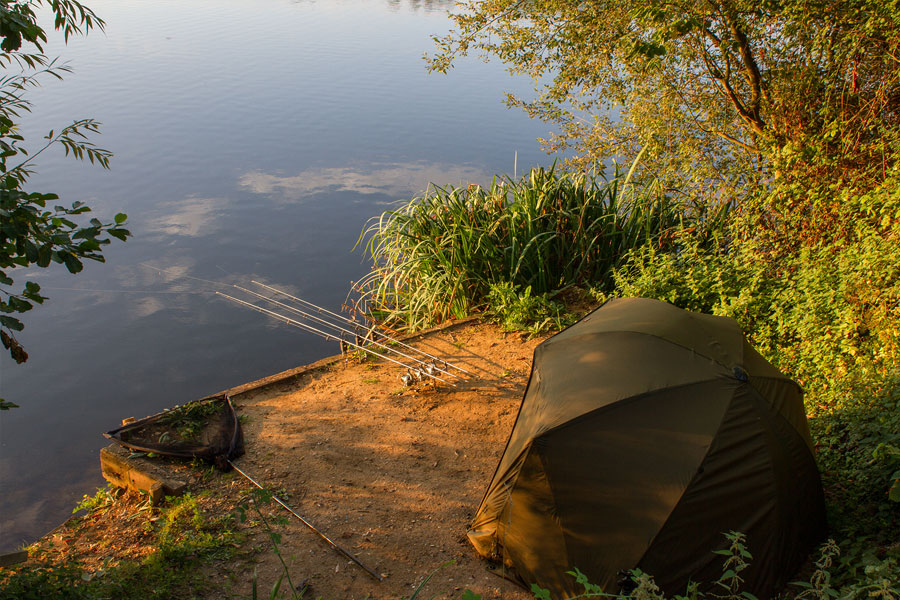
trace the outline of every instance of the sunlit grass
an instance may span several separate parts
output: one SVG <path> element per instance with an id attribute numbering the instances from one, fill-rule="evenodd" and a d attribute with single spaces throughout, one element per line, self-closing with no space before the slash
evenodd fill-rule
<path id="1" fill-rule="evenodd" d="M 559 172 L 553 169 L 534 169 L 519 181 L 496 177 L 489 187 L 432 187 L 423 195 L 372 220 L 360 238 L 373 262 L 373 270 L 355 286 L 361 309 L 379 319 L 415 330 L 450 318 L 460 318 L 484 306 L 492 284 L 510 282 L 516 290 L 530 288 L 533 294 L 544 294 L 576 284 L 605 282 L 626 252 L 683 223 L 683 213 L 673 200 L 656 190 L 628 188 L 627 194 L 618 177 L 608 181 L 592 174 Z"/>

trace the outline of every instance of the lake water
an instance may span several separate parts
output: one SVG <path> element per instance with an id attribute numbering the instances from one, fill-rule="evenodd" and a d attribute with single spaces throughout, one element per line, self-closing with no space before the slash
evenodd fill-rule
<path id="1" fill-rule="evenodd" d="M 76 277 L 59 267 L 14 275 L 18 286 L 28 277 L 40 283 L 50 301 L 27 316 L 21 339 L 32 358 L 17 367 L 7 355 L 0 356 L 0 395 L 22 407 L 0 415 L 0 551 L 15 549 L 63 521 L 80 498 L 102 484 L 97 451 L 106 443 L 99 433 L 117 426 L 121 418 L 148 414 L 338 352 L 336 345 L 215 297 L 215 283 L 244 283 L 257 278 L 336 311 L 354 281 L 367 271 L 363 254 L 351 251 L 367 219 L 434 183 L 488 182 L 493 173 L 511 173 L 517 153 L 519 170 L 551 162 L 535 141 L 547 127 L 503 105 L 504 91 L 528 92 L 530 83 L 509 78 L 502 66 L 468 58 L 447 76 L 426 74 L 422 54 L 433 47 L 429 36 L 447 31 L 450 2 L 385 0 L 89 0 L 88 4 L 108 23 L 106 32 L 50 46 L 49 53 L 62 55 L 76 70 L 62 82 L 48 81 L 31 95 L 36 108 L 23 127 L 31 141 L 78 118 L 93 117 L 104 123 L 98 144 L 115 152 L 110 172 L 62 157 L 61 149 L 42 157 L 29 189 L 58 192 L 65 203 L 83 199 L 102 217 L 126 211 L 133 239 L 107 247 L 107 264 L 90 264 Z"/>

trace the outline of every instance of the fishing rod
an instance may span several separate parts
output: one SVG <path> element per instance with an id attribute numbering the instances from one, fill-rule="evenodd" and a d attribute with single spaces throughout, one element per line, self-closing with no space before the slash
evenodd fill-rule
<path id="1" fill-rule="evenodd" d="M 251 280 L 251 282 L 262 287 L 282 295 L 322 313 L 326 313 L 340 320 L 351 324 L 358 327 L 361 324 L 356 321 L 335 313 L 283 291 L 267 285 L 255 280 Z M 382 337 L 400 346 L 414 351 L 448 366 L 470 375 L 474 375 L 473 373 L 457 365 L 452 364 L 420 349 L 414 347 L 394 338 L 389 337 L 383 333 L 379 332 Z"/>
<path id="2" fill-rule="evenodd" d="M 274 494 L 270 497 L 289 512 L 332 547 L 348 558 L 362 568 L 369 574 L 380 582 L 383 581 L 383 577 L 375 571 L 363 563 L 355 556 L 333 541 L 290 507 Z M 249 475 L 234 464 L 230 459 L 226 459 L 229 465 L 259 489 L 264 490 L 266 489 L 256 481 Z"/>
<path id="3" fill-rule="evenodd" d="M 234 284 L 235 288 L 249 294 L 277 305 L 286 309 L 302 315 L 307 318 L 312 319 L 336 330 L 347 334 L 356 336 L 358 342 L 361 337 L 355 332 L 344 328 L 336 324 L 306 312 L 298 308 L 283 303 L 279 301 Z M 425 367 L 432 367 L 433 369 L 455 378 L 459 378 L 459 375 L 450 372 L 437 366 L 404 353 L 396 349 L 372 339 L 370 343 L 387 351 L 392 352 L 407 359 L 411 360 Z"/>
<path id="4" fill-rule="evenodd" d="M 216 292 L 216 294 L 240 304 L 281 320 L 289 324 L 324 337 L 326 340 L 335 341 L 348 345 L 364 352 L 372 352 L 360 345 L 344 340 L 338 336 L 318 329 L 310 325 L 285 316 L 280 314 L 228 295 L 221 292 Z M 384 355 L 378 354 L 380 358 L 401 366 L 408 370 L 408 375 L 426 376 L 456 388 L 454 383 L 449 382 L 426 370 L 420 369 Z"/>
<path id="5" fill-rule="evenodd" d="M 474 373 L 427 352 L 393 338 L 379 331 L 378 335 L 389 342 L 415 352 L 432 360 L 433 364 L 377 342 L 373 337 L 371 341 L 378 346 L 422 365 L 427 375 L 434 376 L 427 371 L 437 371 L 451 377 L 460 378 L 455 374 L 437 365 L 442 365 L 470 375 Z M 359 337 L 357 332 L 347 330 L 340 326 L 310 314 L 299 309 L 282 303 L 237 285 L 224 283 L 177 272 L 176 276 L 224 287 L 233 287 L 315 320 L 333 329 Z M 252 283 L 287 297 L 296 302 L 356 327 L 362 327 L 360 323 L 278 289 L 252 279 Z M 143 267 L 162 273 L 172 273 L 172 269 L 166 269 L 146 263 L 138 263 Z M 409 370 L 408 379 L 403 379 L 404 383 L 409 383 L 409 379 L 421 379 L 415 375 L 420 369 L 405 365 Z M 331 338 L 343 343 L 349 343 L 340 338 Z M 365 349 L 357 344 L 351 344 L 356 348 Z M 313 332 L 322 335 L 322 331 Z M 212 293 L 210 292 L 192 292 L 196 293 Z M 373 333 L 374 327 L 368 331 Z M 214 292 L 224 296 L 221 292 Z M 257 309 L 256 305 L 250 305 Z"/>

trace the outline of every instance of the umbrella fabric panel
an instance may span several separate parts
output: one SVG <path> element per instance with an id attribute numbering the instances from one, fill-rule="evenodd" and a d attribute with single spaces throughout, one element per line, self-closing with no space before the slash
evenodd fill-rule
<path id="1" fill-rule="evenodd" d="M 799 529 L 808 530 L 806 537 L 818 537 L 822 530 L 819 523 L 811 524 L 809 519 L 798 519 L 797 509 L 807 502 L 812 506 L 822 501 L 816 498 L 816 486 L 809 487 L 810 477 L 818 477 L 811 456 L 805 460 L 791 448 L 805 449 L 805 443 L 783 418 L 771 413 L 766 402 L 748 385 L 742 385 L 698 474 L 638 565 L 643 570 L 656 576 L 658 585 L 669 594 L 684 593 L 688 580 L 713 582 L 722 574 L 722 557 L 711 553 L 711 549 L 725 546 L 724 532 L 739 531 L 747 535 L 747 546 L 754 557 L 749 568 L 741 573 L 746 582 L 745 589 L 761 597 L 770 597 L 794 572 L 810 548 L 799 552 L 803 544 L 797 544 Z"/>
<path id="2" fill-rule="evenodd" d="M 768 403 L 774 413 L 778 414 L 790 424 L 792 429 L 804 440 L 807 454 L 814 454 L 814 446 L 809 429 L 803 401 L 803 395 L 799 386 L 791 380 L 780 378 L 758 377 L 753 373 L 749 378 L 750 383 L 764 401 Z"/>
<path id="3" fill-rule="evenodd" d="M 557 595 L 571 596 L 576 594 L 574 578 L 566 574 L 572 565 L 556 502 L 549 484 L 540 453 L 532 448 L 524 461 L 515 486 L 509 491 L 503 512 L 499 515 L 497 535 L 500 554 L 505 564 L 515 565 L 515 573 L 525 581 L 534 582 L 553 591 Z"/>
<path id="4" fill-rule="evenodd" d="M 762 596 L 773 596 L 795 574 L 807 556 L 823 538 L 826 529 L 824 499 L 819 473 L 812 454 L 803 435 L 781 414 L 771 410 L 771 402 L 759 394 L 754 388 L 747 396 L 755 403 L 766 424 L 767 442 L 771 453 L 777 492 L 777 523 L 771 534 L 773 551 L 771 560 L 756 561 L 762 563 L 757 586 Z M 808 430 L 804 426 L 803 431 L 808 438 Z"/>
<path id="5" fill-rule="evenodd" d="M 620 298 L 610 300 L 575 324 L 545 342 L 549 345 L 586 332 L 625 331 L 648 334 L 703 355 L 731 368 L 742 361 L 744 341 L 743 334 L 735 321 L 729 318 L 685 311 L 667 303 L 645 298 Z"/>
<path id="6" fill-rule="evenodd" d="M 608 591 L 615 591 L 617 572 L 634 566 L 640 559 L 694 477 L 704 458 L 730 402 L 735 385 L 715 380 L 655 392 L 592 412 L 542 436 L 531 450 L 542 454 L 560 522 L 564 530 L 570 561 L 568 568 L 577 567 Z"/>
<path id="7" fill-rule="evenodd" d="M 507 510 L 510 496 L 526 459 L 530 456 L 526 448 L 505 472 L 496 472 L 494 476 L 494 483 L 486 492 L 478 509 L 468 532 L 468 538 L 479 553 L 487 559 L 496 559 L 500 557 L 498 529 L 502 523 L 507 523 L 508 519 L 499 517 Z"/>
<path id="8" fill-rule="evenodd" d="M 658 338 L 627 332 L 610 332 L 583 335 L 572 339 L 565 344 L 552 347 L 540 346 L 536 352 L 531 379 L 504 455 L 496 474 L 504 473 L 532 439 L 553 428 L 581 415 L 628 398 L 643 395 L 659 389 L 686 385 L 714 379 L 731 380 L 731 371 L 702 356 Z"/>

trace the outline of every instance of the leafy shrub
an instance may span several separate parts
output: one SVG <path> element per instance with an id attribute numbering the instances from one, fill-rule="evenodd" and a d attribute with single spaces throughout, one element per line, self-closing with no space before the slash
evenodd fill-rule
<path id="1" fill-rule="evenodd" d="M 504 330 L 509 331 L 526 330 L 533 337 L 550 330 L 560 330 L 576 321 L 576 317 L 567 311 L 565 305 L 551 300 L 548 294 L 532 295 L 530 286 L 520 293 L 511 282 L 492 284 L 487 298 L 488 306 L 486 312 L 492 319 L 501 324 Z"/>
<path id="2" fill-rule="evenodd" d="M 844 551 L 839 580 L 844 583 L 864 573 L 861 565 L 885 564 L 900 555 L 895 541 L 900 531 L 900 506 L 890 498 L 900 496 L 898 466 L 892 448 L 900 448 L 900 246 L 900 184 L 893 178 L 869 193 L 845 196 L 845 204 L 833 210 L 830 234 L 824 223 L 818 223 L 815 237 L 787 242 L 759 225 L 758 214 L 733 220 L 725 238 L 729 243 L 711 247 L 682 234 L 676 247 L 664 250 L 649 245 L 632 251 L 615 273 L 615 295 L 655 297 L 687 309 L 732 317 L 738 321 L 751 342 L 765 357 L 804 387 L 806 404 L 828 501 L 829 519 Z"/>
<path id="3" fill-rule="evenodd" d="M 866 599 L 897 600 L 900 596 L 900 568 L 894 559 L 872 561 L 864 566 L 855 580 L 844 585 L 836 584 L 831 572 L 840 566 L 840 550 L 833 540 L 828 540 L 819 548 L 819 553 L 807 580 L 791 582 L 783 597 L 792 597 L 796 600 L 861 600 Z M 723 557 L 722 573 L 707 591 L 702 590 L 697 582 L 691 582 L 683 595 L 674 595 L 671 600 L 756 600 L 756 596 L 749 590 L 745 590 L 741 573 L 752 564 L 752 555 L 746 545 L 746 537 L 737 531 L 725 534 L 729 547 L 713 552 Z M 652 575 L 633 568 L 629 574 L 629 591 L 621 590 L 617 593 L 612 593 L 591 582 L 577 567 L 568 572 L 583 589 L 582 593 L 572 597 L 572 600 L 587 598 L 604 598 L 612 600 L 667 600 L 667 596 L 657 586 Z M 532 584 L 531 590 L 536 600 L 551 600 L 552 596 L 548 590 Z M 462 600 L 481 600 L 481 596 L 467 589 L 461 595 Z"/>

